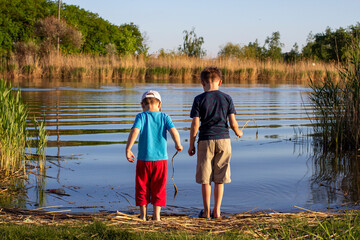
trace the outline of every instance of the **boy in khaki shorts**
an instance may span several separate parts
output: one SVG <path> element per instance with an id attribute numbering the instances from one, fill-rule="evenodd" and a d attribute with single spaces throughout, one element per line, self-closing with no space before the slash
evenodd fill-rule
<path id="1" fill-rule="evenodd" d="M 244 135 L 239 128 L 235 116 L 235 110 L 231 96 L 218 90 L 222 82 L 222 75 L 220 70 L 216 67 L 211 66 L 205 68 L 201 73 L 201 83 L 205 92 L 195 97 L 190 115 L 192 119 L 190 134 L 190 144 L 188 152 L 191 157 L 195 154 L 195 140 L 199 129 L 199 134 L 197 158 L 196 182 L 202 185 L 202 193 L 204 209 L 200 212 L 199 217 L 204 218 L 219 218 L 221 213 L 220 209 L 224 190 L 224 183 L 230 183 L 230 168 L 231 146 L 227 119 L 229 119 L 230 126 L 238 138 Z M 214 191 L 214 208 L 211 215 L 210 206 L 211 190 L 211 182 L 215 182 Z"/>

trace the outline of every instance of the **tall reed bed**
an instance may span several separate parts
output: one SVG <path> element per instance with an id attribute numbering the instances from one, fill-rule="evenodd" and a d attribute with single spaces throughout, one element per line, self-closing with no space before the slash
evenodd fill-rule
<path id="1" fill-rule="evenodd" d="M 0 170 L 6 174 L 11 174 L 20 170 L 23 170 L 25 165 L 25 149 L 30 146 L 28 126 L 28 111 L 27 106 L 22 102 L 20 91 L 13 92 L 11 85 L 7 83 L 3 78 L 0 82 Z M 44 169 L 45 150 L 47 138 L 44 122 L 36 122 L 38 129 L 36 133 L 39 139 L 37 141 L 37 147 L 38 151 L 42 157 L 43 162 L 39 162 L 40 169 Z"/>
<path id="2" fill-rule="evenodd" d="M 310 94 L 310 99 L 313 104 L 315 113 L 318 117 L 316 121 L 315 132 L 319 134 L 324 150 L 333 150 L 338 151 L 350 149 L 351 150 L 355 150 L 359 149 L 360 126 L 360 42 L 359 42 L 353 44 L 352 49 L 348 57 L 348 61 L 346 66 L 339 70 L 340 80 L 336 82 L 330 74 L 324 81 L 320 82 L 311 81 L 310 86 L 313 90 Z"/>
<path id="3" fill-rule="evenodd" d="M 303 81 L 307 83 L 309 76 L 315 80 L 324 80 L 328 75 L 332 75 L 334 79 L 338 78 L 335 64 L 327 63 L 316 63 L 308 61 L 303 61 L 292 64 L 281 63 L 270 61 L 261 61 L 249 59 L 217 58 L 209 59 L 203 59 L 177 55 L 143 57 L 145 56 L 108 56 L 76 55 L 64 55 L 50 54 L 49 56 L 41 59 L 30 57 L 21 60 L 21 65 L 16 56 L 12 56 L 7 60 L 1 64 L 3 75 L 10 79 L 24 78 L 28 78 L 56 80 L 88 81 L 91 79 L 95 79 L 100 82 L 109 82 L 117 80 L 143 80 L 147 79 L 156 80 L 162 79 L 188 81 L 199 79 L 199 73 L 206 66 L 211 65 L 215 65 L 222 69 L 225 79 L 231 81 L 263 81 L 261 82 L 282 80 L 293 81 Z"/>

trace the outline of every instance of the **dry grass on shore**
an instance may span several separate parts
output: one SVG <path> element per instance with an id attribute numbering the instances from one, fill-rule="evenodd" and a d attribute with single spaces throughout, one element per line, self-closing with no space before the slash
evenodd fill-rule
<path id="1" fill-rule="evenodd" d="M 151 221 L 141 221 L 137 215 L 132 215 L 119 212 L 112 214 L 72 214 L 56 212 L 47 212 L 36 210 L 5 208 L 0 209 L 0 224 L 35 225 L 46 225 L 53 226 L 68 225 L 75 226 L 81 224 L 89 224 L 98 221 L 103 223 L 108 226 L 117 226 L 128 229 L 133 232 L 159 232 L 186 233 L 191 235 L 201 233 L 210 233 L 215 235 L 233 231 L 237 231 L 257 237 L 261 235 L 264 228 L 280 229 L 283 227 L 283 223 L 297 219 L 304 221 L 307 226 L 311 227 L 326 219 L 336 218 L 342 214 L 331 212 L 316 212 L 308 210 L 304 212 L 292 213 L 262 212 L 248 212 L 236 214 L 225 218 L 211 220 L 195 218 L 190 216 L 163 216 L 161 222 Z"/>
<path id="2" fill-rule="evenodd" d="M 147 79 L 156 80 L 162 79 L 188 81 L 194 80 L 199 78 L 200 71 L 206 66 L 211 65 L 215 65 L 222 69 L 226 80 L 237 81 L 270 81 L 285 80 L 298 82 L 303 81 L 307 82 L 310 78 L 314 80 L 324 80 L 329 74 L 337 79 L 337 65 L 329 63 L 322 63 L 306 61 L 301 61 L 294 64 L 290 64 L 268 61 L 229 59 L 216 58 L 212 59 L 203 59 L 180 56 L 153 57 L 131 56 L 120 57 L 116 56 L 67 55 L 60 55 L 52 54 L 46 58 L 40 59 L 35 56 L 26 56 L 20 63 L 16 56 L 12 56 L 8 62 L 0 64 L 2 67 L 1 72 L 6 79 L 12 80 L 21 78 L 59 80 L 68 80 L 81 81 L 85 79 L 95 79 L 106 82 L 127 79 L 143 80 Z"/>

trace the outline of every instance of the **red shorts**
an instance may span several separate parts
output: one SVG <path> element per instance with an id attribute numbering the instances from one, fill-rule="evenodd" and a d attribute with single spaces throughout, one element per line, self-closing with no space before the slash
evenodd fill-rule
<path id="1" fill-rule="evenodd" d="M 150 203 L 157 206 L 166 207 L 166 194 L 167 172 L 167 160 L 155 161 L 144 161 L 138 160 L 136 167 L 136 187 L 135 196 L 136 206 L 146 205 Z"/>

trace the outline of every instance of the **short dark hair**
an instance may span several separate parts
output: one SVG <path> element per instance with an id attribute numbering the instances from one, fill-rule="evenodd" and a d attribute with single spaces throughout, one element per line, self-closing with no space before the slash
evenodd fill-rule
<path id="1" fill-rule="evenodd" d="M 158 98 L 152 97 L 148 98 L 144 98 L 141 103 L 142 104 L 145 106 L 150 105 L 157 104 L 161 102 L 157 99 Z"/>
<path id="2" fill-rule="evenodd" d="M 200 76 L 201 80 L 202 81 L 208 83 L 216 81 L 216 79 L 222 80 L 223 77 L 222 76 L 221 70 L 217 67 L 215 66 L 208 66 L 203 69 Z"/>

